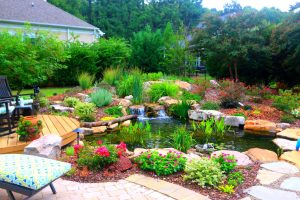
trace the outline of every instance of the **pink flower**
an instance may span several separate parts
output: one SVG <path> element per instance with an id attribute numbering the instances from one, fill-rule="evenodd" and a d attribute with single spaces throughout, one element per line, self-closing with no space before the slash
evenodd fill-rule
<path id="1" fill-rule="evenodd" d="M 82 145 L 77 144 L 73 146 L 75 147 L 74 148 L 75 154 L 78 154 L 79 152 L 83 147 Z"/>
<path id="2" fill-rule="evenodd" d="M 102 140 L 98 140 L 97 143 L 98 145 L 102 145 L 103 143 L 103 141 Z"/>
<path id="3" fill-rule="evenodd" d="M 99 147 L 98 149 L 96 149 L 95 153 L 100 156 L 107 157 L 111 156 L 110 155 L 110 152 L 108 150 L 105 146 L 103 146 Z"/>

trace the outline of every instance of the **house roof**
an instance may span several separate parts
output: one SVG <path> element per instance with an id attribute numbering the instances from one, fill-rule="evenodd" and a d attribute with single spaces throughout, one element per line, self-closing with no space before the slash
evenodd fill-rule
<path id="1" fill-rule="evenodd" d="M 0 21 L 23 22 L 29 22 L 33 24 L 49 25 L 56 26 L 75 27 L 79 28 L 92 29 L 98 29 L 98 28 L 72 15 L 53 5 L 49 3 L 44 0 L 0 0 Z"/>

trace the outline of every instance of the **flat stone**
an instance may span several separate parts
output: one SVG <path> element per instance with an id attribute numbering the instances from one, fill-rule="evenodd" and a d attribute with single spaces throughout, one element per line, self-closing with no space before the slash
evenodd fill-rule
<path id="1" fill-rule="evenodd" d="M 279 162 L 275 162 L 263 164 L 261 166 L 262 168 L 273 171 L 274 172 L 285 174 L 294 174 L 299 172 L 299 171 L 296 166 L 293 165 L 286 162 L 280 161 Z"/>
<path id="2" fill-rule="evenodd" d="M 120 99 L 119 104 L 119 106 L 122 106 L 127 108 L 128 107 L 132 104 L 130 100 L 124 99 Z"/>
<path id="3" fill-rule="evenodd" d="M 300 192 L 300 178 L 298 177 L 291 177 L 283 181 L 281 185 L 280 184 L 280 188 L 289 190 L 296 191 Z"/>
<path id="4" fill-rule="evenodd" d="M 175 83 L 176 85 L 180 87 L 180 88 L 184 90 L 189 91 L 192 89 L 192 85 L 189 83 L 184 81 L 178 80 L 176 80 Z"/>
<path id="5" fill-rule="evenodd" d="M 129 100 L 131 101 L 133 98 L 133 96 L 131 95 L 127 96 L 125 96 L 124 99 Z"/>
<path id="6" fill-rule="evenodd" d="M 123 122 L 122 121 L 121 126 L 126 127 L 130 126 L 131 122 L 131 120 L 127 120 Z"/>
<path id="7" fill-rule="evenodd" d="M 112 130 L 118 127 L 118 123 L 114 123 L 114 124 L 109 125 L 107 128 L 111 130 Z"/>
<path id="8" fill-rule="evenodd" d="M 273 122 L 272 122 L 265 120 L 246 120 L 244 128 L 246 130 L 248 130 L 260 132 L 276 132 L 276 124 Z"/>
<path id="9" fill-rule="evenodd" d="M 275 182 L 283 176 L 284 174 L 271 171 L 263 169 L 262 169 L 258 171 L 257 179 L 259 180 L 260 184 L 267 185 L 269 185 Z"/>
<path id="10" fill-rule="evenodd" d="M 202 110 L 199 109 L 195 110 L 189 110 L 188 113 L 189 119 L 195 120 L 197 121 L 201 121 L 206 120 L 212 118 L 213 118 L 217 120 L 218 120 L 222 117 L 223 117 L 224 114 L 218 111 L 214 110 Z"/>
<path id="11" fill-rule="evenodd" d="M 221 151 L 217 151 L 212 154 L 212 156 L 216 156 L 217 157 L 223 153 L 226 154 L 232 155 L 236 158 L 237 162 L 238 165 L 242 166 L 246 166 L 252 163 L 252 162 L 247 155 L 244 154 L 237 151 L 225 150 L 219 150 Z"/>
<path id="12" fill-rule="evenodd" d="M 242 126 L 245 124 L 245 117 L 241 116 L 225 116 L 224 119 L 224 123 L 229 126 L 237 127 Z"/>
<path id="13" fill-rule="evenodd" d="M 293 141 L 281 138 L 277 138 L 273 140 L 273 144 L 274 142 L 278 147 L 283 149 L 285 151 L 291 151 L 295 150 L 296 146 L 297 141 L 296 143 L 296 141 Z"/>
<path id="14" fill-rule="evenodd" d="M 287 123 L 278 123 L 277 122 L 276 127 L 284 130 L 291 127 L 291 124 Z"/>
<path id="15" fill-rule="evenodd" d="M 278 157 L 276 153 L 272 151 L 264 149 L 256 148 L 250 148 L 246 153 L 246 155 L 248 155 L 252 161 L 259 161 L 264 163 L 278 161 Z"/>
<path id="16" fill-rule="evenodd" d="M 294 140 L 298 140 L 300 137 L 300 128 L 287 128 L 289 129 L 285 129 L 285 130 L 278 133 L 277 132 L 277 137 L 281 137 Z"/>
<path id="17" fill-rule="evenodd" d="M 281 155 L 280 160 L 282 160 L 290 162 L 294 164 L 300 169 L 300 152 L 298 151 L 289 151 L 291 152 L 286 152 Z"/>
<path id="18" fill-rule="evenodd" d="M 71 107 L 67 107 L 57 104 L 53 105 L 50 105 L 52 106 L 50 107 L 56 111 L 63 112 L 73 112 L 74 110 L 75 109 Z"/>
<path id="19" fill-rule="evenodd" d="M 92 128 L 81 127 L 80 129 L 83 130 L 82 134 L 87 135 L 92 135 L 94 132 Z"/>
<path id="20" fill-rule="evenodd" d="M 253 186 L 253 187 L 246 189 L 245 192 L 254 197 L 261 200 L 298 200 L 300 199 L 295 192 L 290 192 L 282 190 L 269 188 L 270 187 L 258 186 Z"/>
<path id="21" fill-rule="evenodd" d="M 92 127 L 93 133 L 104 133 L 107 129 L 107 127 L 105 126 L 99 126 L 97 127 Z"/>
<path id="22" fill-rule="evenodd" d="M 192 110 L 201 109 L 201 105 L 197 103 L 195 103 L 191 105 L 191 108 Z"/>

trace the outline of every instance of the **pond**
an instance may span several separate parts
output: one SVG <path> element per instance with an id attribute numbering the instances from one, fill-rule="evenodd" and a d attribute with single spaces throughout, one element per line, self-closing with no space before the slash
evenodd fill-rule
<path id="1" fill-rule="evenodd" d="M 148 118 L 140 115 L 137 121 L 146 123 L 147 121 L 151 126 L 151 138 L 146 140 L 146 146 L 144 147 L 138 144 L 132 145 L 128 144 L 129 151 L 137 147 L 148 148 L 161 148 L 170 147 L 170 136 L 177 128 L 177 127 L 185 125 L 189 129 L 191 125 L 189 123 L 185 123 L 179 120 L 169 117 L 162 113 L 160 117 L 154 118 Z M 243 130 L 233 129 L 227 132 L 222 142 L 226 145 L 229 145 L 231 150 L 236 150 L 241 152 L 246 151 L 251 148 L 257 147 L 259 148 L 268 149 L 276 152 L 277 147 L 272 141 L 272 137 L 254 135 Z M 104 136 L 97 135 L 93 135 L 85 138 L 87 141 L 102 140 L 109 143 L 115 144 L 120 142 L 120 139 L 118 137 L 118 131 L 112 132 Z"/>

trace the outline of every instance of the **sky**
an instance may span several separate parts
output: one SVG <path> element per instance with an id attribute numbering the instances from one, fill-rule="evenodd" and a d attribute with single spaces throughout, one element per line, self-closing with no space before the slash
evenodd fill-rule
<path id="1" fill-rule="evenodd" d="M 283 11 L 288 11 L 290 6 L 290 5 L 294 5 L 295 3 L 300 1 L 300 0 L 236 0 L 238 3 L 242 5 L 242 7 L 249 6 L 253 7 L 259 10 L 260 9 L 264 7 L 274 7 L 278 8 Z M 218 10 L 222 10 L 224 5 L 231 2 L 231 0 L 203 0 L 202 6 L 209 8 L 215 8 Z"/>

